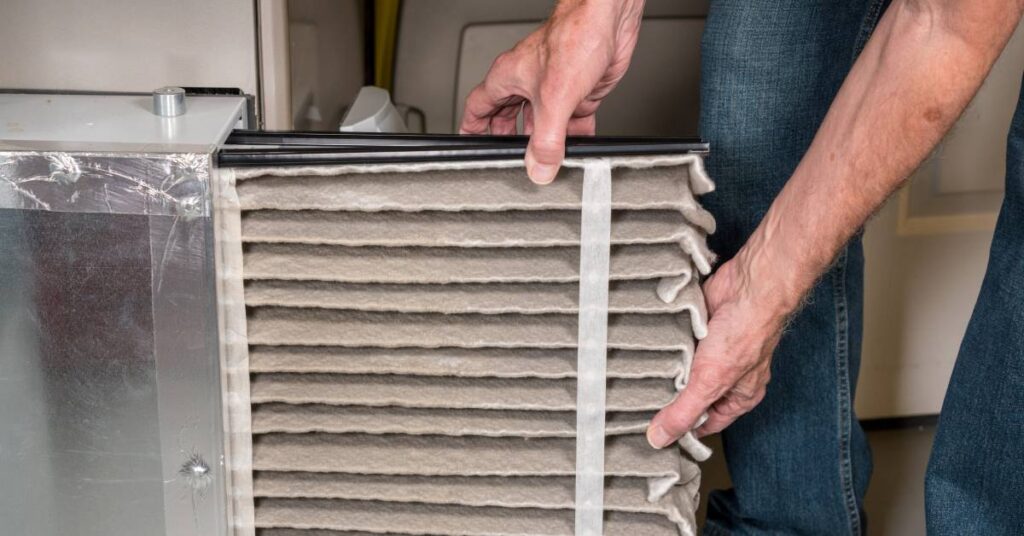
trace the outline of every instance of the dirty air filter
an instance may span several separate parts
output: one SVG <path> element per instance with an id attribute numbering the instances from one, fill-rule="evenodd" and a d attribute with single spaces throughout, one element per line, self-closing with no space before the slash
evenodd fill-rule
<path id="1" fill-rule="evenodd" d="M 527 181 L 520 159 L 291 167 L 243 167 L 221 170 L 222 192 L 237 192 L 237 206 L 221 202 L 220 242 L 228 250 L 241 238 L 242 261 L 221 255 L 229 273 L 234 262 L 243 273 L 246 319 L 224 320 L 235 338 L 234 376 L 227 379 L 235 407 L 251 404 L 251 425 L 229 416 L 236 444 L 251 430 L 252 482 L 235 474 L 235 494 L 251 485 L 256 531 L 264 535 L 428 534 L 435 535 L 574 534 L 578 322 L 580 311 L 581 194 L 586 160 L 570 160 L 552 186 L 536 186 Z M 684 449 L 652 450 L 642 437 L 647 421 L 684 386 L 696 339 L 706 333 L 706 315 L 698 277 L 709 272 L 713 259 L 704 242 L 715 222 L 693 197 L 713 189 L 696 154 L 606 158 L 611 167 L 611 246 L 608 278 L 606 439 L 604 455 L 604 534 L 693 535 L 700 470 Z M 686 444 L 698 458 L 707 454 L 691 439 Z M 244 459 L 248 445 L 235 445 L 232 456 Z"/>

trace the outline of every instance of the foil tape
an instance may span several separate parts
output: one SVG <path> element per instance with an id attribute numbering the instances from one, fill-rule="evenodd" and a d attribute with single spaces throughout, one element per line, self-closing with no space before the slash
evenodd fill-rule
<path id="1" fill-rule="evenodd" d="M 212 163 L 211 156 L 205 153 L 83 153 L 61 152 L 0 152 L 0 208 L 68 212 L 161 215 L 177 216 L 187 220 L 209 216 L 211 208 L 208 195 L 210 171 Z"/>

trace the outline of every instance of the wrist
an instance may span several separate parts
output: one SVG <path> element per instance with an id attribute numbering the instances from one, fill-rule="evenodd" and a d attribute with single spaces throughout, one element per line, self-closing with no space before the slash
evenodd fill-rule
<path id="1" fill-rule="evenodd" d="M 791 237 L 785 237 L 782 227 L 771 210 L 759 226 L 736 255 L 738 269 L 744 274 L 746 299 L 758 309 L 773 317 L 786 318 L 798 308 L 817 277 L 817 270 L 803 265 L 803 255 Z"/>

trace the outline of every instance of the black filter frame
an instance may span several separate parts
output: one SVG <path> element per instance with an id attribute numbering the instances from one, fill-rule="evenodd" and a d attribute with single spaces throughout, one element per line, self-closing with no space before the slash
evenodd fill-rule
<path id="1" fill-rule="evenodd" d="M 230 135 L 217 156 L 220 167 L 276 166 L 390 163 L 514 159 L 524 157 L 529 136 L 364 133 L 326 132 L 287 132 L 236 130 Z M 566 157 L 600 157 L 669 154 L 707 154 L 710 145 L 697 138 L 628 137 L 614 136 L 573 136 L 566 139 Z"/>

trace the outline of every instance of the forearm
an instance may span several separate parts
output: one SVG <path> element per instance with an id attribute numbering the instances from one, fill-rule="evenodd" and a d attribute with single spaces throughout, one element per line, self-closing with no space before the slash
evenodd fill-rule
<path id="1" fill-rule="evenodd" d="M 994 0 L 897 1 L 889 8 L 842 87 L 806 155 L 738 257 L 746 268 L 749 288 L 757 302 L 782 315 L 790 313 L 843 246 L 878 207 L 919 164 L 952 125 L 977 90 L 1019 21 L 1023 3 Z"/>

